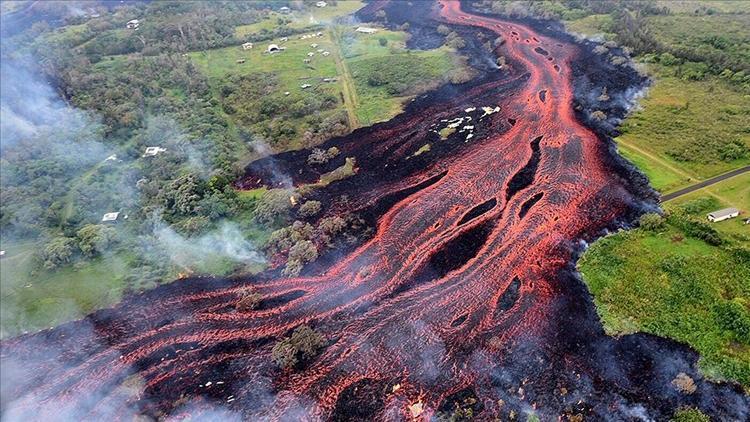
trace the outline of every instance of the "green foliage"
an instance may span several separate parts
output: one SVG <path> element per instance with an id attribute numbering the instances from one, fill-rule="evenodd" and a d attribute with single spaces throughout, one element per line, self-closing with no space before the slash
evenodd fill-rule
<path id="1" fill-rule="evenodd" d="M 78 241 L 78 247 L 85 256 L 91 257 L 108 250 L 116 243 L 117 233 L 113 227 L 101 224 L 97 225 L 90 224 L 82 227 L 76 234 Z"/>
<path id="2" fill-rule="evenodd" d="M 292 208 L 290 198 L 293 192 L 286 189 L 271 189 L 265 193 L 257 204 L 254 213 L 254 219 L 261 224 L 270 225 L 274 225 L 286 221 Z"/>
<path id="3" fill-rule="evenodd" d="M 312 201 L 307 201 L 301 205 L 297 212 L 298 216 L 302 218 L 308 218 L 313 217 L 321 211 L 322 205 L 320 201 L 310 200 Z"/>
<path id="4" fill-rule="evenodd" d="M 701 354 L 700 366 L 708 376 L 720 379 L 731 379 L 750 386 L 750 349 L 747 336 L 750 329 L 750 316 L 747 305 L 750 294 L 750 250 L 737 246 L 715 245 L 704 240 L 704 225 L 677 211 L 669 214 L 664 228 L 657 232 L 647 230 L 643 227 L 626 232 L 620 232 L 597 241 L 588 249 L 579 262 L 578 267 L 594 298 L 598 312 L 608 333 L 617 334 L 641 331 L 672 338 L 687 343 Z"/>
<path id="5" fill-rule="evenodd" d="M 290 369 L 297 365 L 301 360 L 308 360 L 318 354 L 321 349 L 325 346 L 326 340 L 324 336 L 306 325 L 301 325 L 294 330 L 290 336 L 283 339 L 276 343 L 272 350 L 272 358 L 277 365 L 283 369 Z"/>
<path id="6" fill-rule="evenodd" d="M 676 411 L 670 422 L 710 422 L 711 418 L 707 415 L 697 409 L 691 408 L 682 408 Z"/>
<path id="7" fill-rule="evenodd" d="M 415 94 L 424 90 L 425 79 L 429 81 L 449 70 L 450 62 L 445 62 L 443 58 L 438 56 L 429 57 L 407 54 L 401 54 L 383 58 L 362 59 L 351 64 L 352 71 L 356 79 L 365 81 L 371 87 L 383 88 L 389 95 L 403 96 Z"/>
<path id="8" fill-rule="evenodd" d="M 57 237 L 54 238 L 46 244 L 41 252 L 41 259 L 43 260 L 45 269 L 53 269 L 65 264 L 70 263 L 75 252 L 76 243 L 74 239 L 65 237 Z"/>
<path id="9" fill-rule="evenodd" d="M 639 226 L 645 230 L 656 232 L 661 231 L 665 225 L 664 218 L 660 215 L 656 213 L 646 213 L 639 218 Z"/>

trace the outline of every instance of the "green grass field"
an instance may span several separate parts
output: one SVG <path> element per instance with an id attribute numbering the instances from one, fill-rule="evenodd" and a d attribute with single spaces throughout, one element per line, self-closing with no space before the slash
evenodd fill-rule
<path id="1" fill-rule="evenodd" d="M 336 18 L 353 13 L 365 5 L 363 2 L 358 0 L 346 0 L 342 1 L 338 1 L 336 5 L 329 5 L 322 8 L 312 7 L 305 10 L 293 10 L 288 14 L 282 14 L 275 11 L 269 12 L 266 18 L 258 22 L 248 25 L 239 26 L 235 28 L 235 35 L 240 38 L 250 35 L 256 35 L 264 31 L 270 31 L 277 27 L 280 19 L 292 21 L 287 26 L 291 28 L 297 29 L 309 27 L 317 25 L 323 25 L 331 23 Z"/>
<path id="2" fill-rule="evenodd" d="M 617 140 L 620 149 L 624 156 L 634 162 L 649 178 L 656 189 L 662 192 L 669 192 L 750 163 L 750 156 L 742 159 L 726 161 L 713 157 L 710 148 L 714 148 L 715 143 L 724 140 L 739 140 L 750 148 L 750 104 L 745 95 L 731 89 L 725 82 L 715 78 L 708 78 L 702 81 L 685 81 L 669 75 L 668 71 L 657 68 L 655 83 L 641 103 L 642 108 L 623 122 L 622 134 Z M 673 154 L 684 149 L 691 151 L 696 148 L 705 148 L 705 154 L 698 154 L 697 160 L 679 161 Z"/>
<path id="3" fill-rule="evenodd" d="M 646 332 L 675 339 L 688 344 L 701 354 L 700 366 L 706 375 L 719 379 L 734 379 L 750 387 L 750 339 L 747 331 L 750 326 L 740 325 L 740 319 L 750 325 L 750 260 L 746 249 L 744 255 L 729 248 L 712 246 L 700 240 L 688 237 L 674 226 L 668 226 L 664 232 L 656 233 L 640 229 L 613 234 L 594 243 L 579 262 L 578 267 L 592 294 L 605 329 L 611 336 L 637 332 Z M 732 317 L 728 322 L 724 316 L 725 308 L 730 308 L 741 318 Z"/>
<path id="4" fill-rule="evenodd" d="M 0 337 L 5 337 L 24 331 L 31 331 L 50 327 L 71 320 L 80 318 L 92 311 L 113 305 L 119 301 L 125 284 L 123 278 L 127 267 L 121 257 L 97 258 L 77 269 L 72 266 L 53 271 L 38 269 L 34 263 L 34 254 L 39 246 L 34 243 L 15 244 L 11 243 L 2 243 L 7 255 L 0 260 Z"/>

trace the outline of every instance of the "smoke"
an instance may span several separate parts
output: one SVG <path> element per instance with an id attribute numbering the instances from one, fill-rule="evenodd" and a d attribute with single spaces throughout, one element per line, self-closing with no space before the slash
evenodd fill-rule
<path id="1" fill-rule="evenodd" d="M 264 256 L 256 249 L 255 245 L 244 237 L 236 224 L 224 220 L 217 229 L 196 238 L 190 238 L 181 236 L 164 223 L 157 224 L 154 230 L 154 235 L 160 245 L 169 257 L 172 263 L 184 268 L 192 268 L 195 263 L 205 260 L 207 256 L 216 256 L 230 259 L 234 261 L 246 264 L 257 264 L 266 262 Z"/>

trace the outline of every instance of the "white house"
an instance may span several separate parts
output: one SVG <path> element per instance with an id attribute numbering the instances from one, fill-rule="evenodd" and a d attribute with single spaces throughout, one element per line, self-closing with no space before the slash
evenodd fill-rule
<path id="1" fill-rule="evenodd" d="M 102 222 L 110 222 L 115 221 L 117 220 L 119 216 L 119 212 L 108 212 L 110 213 L 105 213 L 102 218 Z"/>
<path id="2" fill-rule="evenodd" d="M 166 152 L 166 148 L 156 147 L 147 147 L 143 155 L 143 157 L 155 156 L 159 154 L 159 153 Z"/>
<path id="3" fill-rule="evenodd" d="M 284 6 L 279 9 L 279 12 L 283 14 L 287 14 L 291 13 L 291 9 L 289 7 L 285 6 Z"/>
<path id="4" fill-rule="evenodd" d="M 140 23 L 138 19 L 134 19 L 129 21 L 126 23 L 126 28 L 129 29 L 136 29 L 139 27 Z"/>
<path id="5" fill-rule="evenodd" d="M 377 32 L 379 30 L 375 28 L 363 27 L 359 27 L 356 29 L 356 33 L 357 32 L 368 34 L 372 34 Z"/>
<path id="6" fill-rule="evenodd" d="M 273 53 L 281 51 L 280 47 L 276 44 L 270 44 L 267 49 L 268 54 L 269 53 Z"/>
<path id="7" fill-rule="evenodd" d="M 708 220 L 712 222 L 717 222 L 725 220 L 739 216 L 739 210 L 736 208 L 727 208 L 712 212 L 707 215 Z"/>
<path id="8" fill-rule="evenodd" d="M 242 46 L 243 50 L 253 49 L 253 43 L 251 42 L 245 42 L 247 43 L 243 43 Z"/>
<path id="9" fill-rule="evenodd" d="M 324 1 L 317 1 L 315 5 L 320 8 L 328 6 L 326 5 L 328 4 Z"/>

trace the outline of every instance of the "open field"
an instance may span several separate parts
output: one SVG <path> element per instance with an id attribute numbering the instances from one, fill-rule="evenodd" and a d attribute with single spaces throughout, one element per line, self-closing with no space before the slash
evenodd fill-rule
<path id="1" fill-rule="evenodd" d="M 283 14 L 276 11 L 269 12 L 266 18 L 253 24 L 247 25 L 242 25 L 235 28 L 235 36 L 240 37 L 262 34 L 266 31 L 270 31 L 279 26 L 279 20 L 290 22 L 283 24 L 289 27 L 297 29 L 322 24 L 329 24 L 335 19 L 355 12 L 359 9 L 364 6 L 364 2 L 357 0 L 346 0 L 344 1 L 338 1 L 335 6 L 331 5 L 321 8 L 314 7 L 304 11 L 298 10 L 293 10 L 288 14 Z"/>
<path id="2" fill-rule="evenodd" d="M 117 256 L 95 259 L 78 268 L 72 266 L 54 271 L 39 270 L 33 263 L 35 250 L 40 246 L 34 243 L 16 244 L 3 243 L 3 249 L 7 249 L 7 255 L 0 260 L 1 315 L 0 334 L 4 337 L 15 334 L 22 330 L 31 330 L 46 328 L 81 317 L 95 310 L 115 304 L 119 301 L 125 284 L 123 280 L 126 268 L 123 259 Z"/>
<path id="3" fill-rule="evenodd" d="M 700 81 L 685 81 L 666 74 L 667 70 L 657 69 L 655 84 L 641 102 L 642 108 L 623 122 L 622 134 L 617 140 L 620 150 L 646 174 L 655 188 L 662 192 L 668 192 L 750 163 L 750 155 L 740 159 L 722 160 L 722 150 L 728 141 L 738 141 L 750 148 L 750 105 L 744 95 L 732 89 L 723 81 L 713 78 Z"/>
<path id="4" fill-rule="evenodd" d="M 750 262 L 747 253 L 710 245 L 701 240 L 688 237 L 684 232 L 669 224 L 662 232 L 652 232 L 642 229 L 616 233 L 594 243 L 579 262 L 578 267 L 592 294 L 606 331 L 613 335 L 641 332 L 646 332 L 675 339 L 693 346 L 701 355 L 701 369 L 711 377 L 736 379 L 746 386 L 750 385 L 750 315 L 747 300 L 750 295 Z"/>

